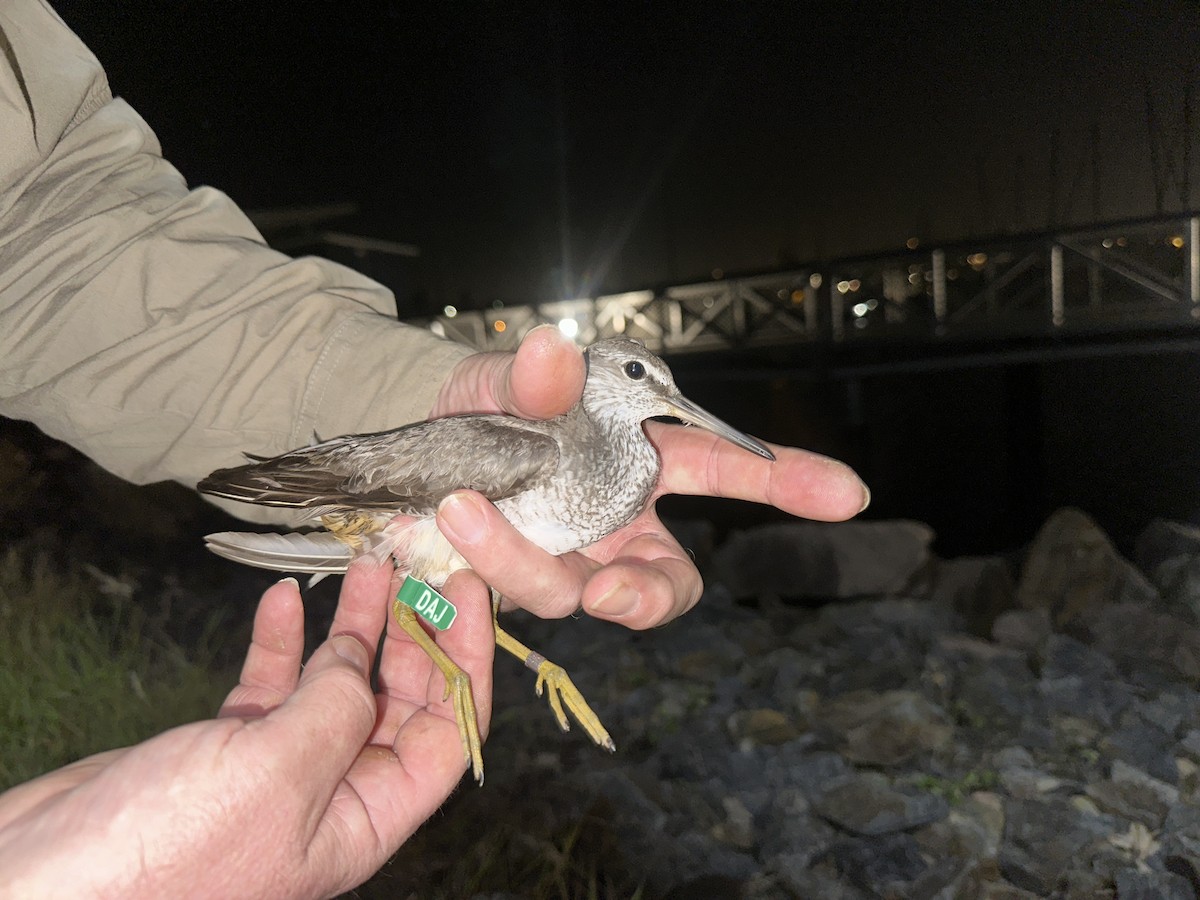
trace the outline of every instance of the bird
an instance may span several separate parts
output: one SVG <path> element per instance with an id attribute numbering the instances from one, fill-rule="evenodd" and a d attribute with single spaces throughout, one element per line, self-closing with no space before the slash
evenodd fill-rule
<path id="1" fill-rule="evenodd" d="M 633 521 L 647 506 L 661 473 L 661 459 L 642 426 L 647 419 L 667 416 L 704 429 L 770 462 L 775 458 L 768 446 L 728 425 L 682 395 L 667 364 L 638 341 L 610 337 L 593 343 L 584 350 L 586 377 L 580 400 L 565 414 L 547 420 L 529 420 L 502 414 L 465 414 L 426 420 L 379 433 L 349 435 L 325 440 L 269 458 L 246 454 L 248 464 L 217 470 L 199 482 L 197 490 L 213 496 L 260 505 L 301 510 L 323 530 L 293 534 L 221 532 L 205 536 L 208 549 L 232 561 L 278 571 L 308 573 L 317 578 L 344 571 L 355 557 L 366 554 L 395 564 L 436 590 L 467 562 L 439 532 L 434 518 L 440 501 L 456 490 L 473 489 L 489 499 L 523 536 L 553 555 L 584 549 Z M 570 728 L 564 704 L 596 744 L 614 752 L 614 741 L 564 670 L 518 641 L 498 624 L 500 594 L 491 590 L 496 643 L 538 674 L 536 694 L 548 688 L 548 703 L 562 731 Z M 445 698 L 451 697 L 466 759 L 478 784 L 483 782 L 482 751 L 469 677 L 427 634 L 412 608 L 396 599 L 391 610 L 401 628 L 421 646 L 446 678 Z"/>

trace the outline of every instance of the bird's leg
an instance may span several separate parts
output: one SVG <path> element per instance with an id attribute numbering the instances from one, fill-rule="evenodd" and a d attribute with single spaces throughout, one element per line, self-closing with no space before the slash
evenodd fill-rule
<path id="1" fill-rule="evenodd" d="M 494 627 L 497 645 L 517 658 L 528 668 L 536 672 L 538 676 L 535 690 L 538 696 L 542 696 L 544 686 L 549 688 L 548 699 L 552 712 L 563 732 L 569 730 L 570 724 L 564 710 L 564 704 L 598 746 L 614 752 L 616 747 L 606 729 L 562 667 L 547 660 L 543 656 L 517 640 L 503 629 L 497 620 L 501 597 L 494 589 L 492 593 Z"/>
<path id="2" fill-rule="evenodd" d="M 415 611 L 397 599 L 393 603 L 392 612 L 398 624 L 429 657 L 445 677 L 446 685 L 443 700 L 453 696 L 453 709 L 462 741 L 466 760 L 473 770 L 473 774 L 478 784 L 482 785 L 484 779 L 481 741 L 470 676 L 452 660 L 425 631 Z"/>

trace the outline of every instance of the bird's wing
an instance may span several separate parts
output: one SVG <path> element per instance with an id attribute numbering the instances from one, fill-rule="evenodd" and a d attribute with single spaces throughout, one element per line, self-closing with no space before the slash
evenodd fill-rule
<path id="1" fill-rule="evenodd" d="M 412 514 L 430 513 L 447 493 L 463 488 L 478 490 L 494 502 L 521 492 L 541 477 L 551 475 L 558 465 L 558 445 L 542 423 L 495 415 L 471 415 L 432 420 L 381 433 L 338 438 L 244 466 L 218 470 L 200 482 L 198 489 L 204 493 L 264 505 L 300 508 L 343 507 L 396 511 Z"/>

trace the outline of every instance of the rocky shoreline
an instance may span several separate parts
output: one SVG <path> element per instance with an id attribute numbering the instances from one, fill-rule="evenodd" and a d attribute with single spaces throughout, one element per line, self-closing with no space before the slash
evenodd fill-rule
<path id="1" fill-rule="evenodd" d="M 1021 558 L 936 559 L 929 551 L 932 533 L 918 522 L 769 526 L 730 536 L 705 567 L 719 571 L 698 608 L 672 625 L 637 635 L 587 618 L 547 623 L 524 617 L 509 621 L 515 633 L 569 669 L 620 747 L 611 757 L 587 745 L 578 733 L 559 737 L 526 677 L 503 675 L 507 660 L 497 662 L 497 722 L 487 746 L 488 785 L 460 791 L 414 843 L 447 838 L 461 818 L 507 816 L 511 828 L 546 817 L 599 817 L 612 845 L 605 853 L 608 883 L 637 884 L 645 897 L 954 898 L 1195 898 L 1200 886 L 1200 632 L 1200 530 L 1156 521 L 1139 540 L 1136 565 L 1122 558 L 1087 515 L 1067 508 L 1053 515 Z M 387 883 L 399 889 L 419 863 L 402 849 Z M 458 882 L 448 869 L 425 871 L 414 894 Z"/>

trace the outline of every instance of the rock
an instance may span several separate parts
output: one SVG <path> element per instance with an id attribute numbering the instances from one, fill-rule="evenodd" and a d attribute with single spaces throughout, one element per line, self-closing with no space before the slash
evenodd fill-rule
<path id="1" fill-rule="evenodd" d="M 1039 683 L 1039 690 L 1051 710 L 1092 719 L 1107 729 L 1132 700 L 1132 692 L 1119 680 L 1116 668 L 1107 656 L 1066 635 L 1052 635 L 1042 647 L 1042 677 Z"/>
<path id="2" fill-rule="evenodd" d="M 1063 508 L 1052 514 L 1035 538 L 1026 558 L 1017 590 L 1018 603 L 1022 608 L 1047 610 L 1056 629 L 1065 630 L 1090 619 L 1101 605 L 1124 602 L 1147 604 L 1157 599 L 1157 592 L 1147 579 L 1117 552 L 1108 538 L 1089 516 L 1076 508 Z"/>
<path id="3" fill-rule="evenodd" d="M 1005 840 L 998 857 L 1001 872 L 1008 881 L 1022 889 L 1045 895 L 1054 890 L 1061 875 L 1080 857 L 1083 850 L 1089 843 L 1112 832 L 1114 822 L 1079 811 L 1066 801 L 1055 797 L 1041 800 L 1011 800 L 1006 803 Z"/>
<path id="4" fill-rule="evenodd" d="M 1196 893 L 1191 884 L 1184 878 L 1172 872 L 1150 871 L 1142 872 L 1135 869 L 1129 869 L 1118 873 L 1116 879 L 1116 900 L 1195 900 Z"/>
<path id="5" fill-rule="evenodd" d="M 1172 751 L 1174 743 L 1173 739 L 1158 729 L 1146 724 L 1135 717 L 1128 716 L 1123 718 L 1121 727 L 1104 735 L 1098 747 L 1105 754 L 1127 764 L 1173 786 L 1178 780 L 1178 771 Z"/>
<path id="6" fill-rule="evenodd" d="M 730 845 L 740 850 L 749 850 L 754 846 L 755 840 L 753 817 L 743 802 L 737 796 L 727 796 L 721 799 L 726 816 L 725 820 L 712 828 L 712 834 L 717 840 Z"/>
<path id="7" fill-rule="evenodd" d="M 1181 681 L 1190 686 L 1200 685 L 1200 628 L 1190 625 L 1178 616 L 1130 603 L 1120 603 L 1099 610 L 1086 630 L 1087 639 L 1097 649 L 1111 657 L 1123 672 L 1145 682 L 1160 685 Z"/>
<path id="8" fill-rule="evenodd" d="M 1027 610 L 1013 610 L 1003 613 L 995 620 L 992 630 L 992 638 L 999 644 L 1027 654 L 1034 653 L 1053 631 L 1049 613 L 1046 609 L 1031 609 Z"/>
<path id="9" fill-rule="evenodd" d="M 794 522 L 767 525 L 733 533 L 715 553 L 714 566 L 718 578 L 737 596 L 775 595 L 781 597 L 852 597 L 900 592 L 930 560 L 930 546 L 935 535 L 928 525 L 913 521 L 897 520 L 882 522 L 854 522 L 836 523 Z"/>
<path id="10" fill-rule="evenodd" d="M 728 725 L 731 734 L 737 742 L 747 741 L 756 745 L 776 745 L 786 743 L 799 737 L 799 730 L 796 725 L 785 713 L 769 708 L 736 711 L 730 718 Z"/>
<path id="11" fill-rule="evenodd" d="M 819 723 L 834 733 L 842 753 L 847 759 L 862 765 L 893 766 L 908 760 L 916 754 L 940 749 L 950 741 L 953 729 L 944 711 L 917 693 L 897 690 L 879 694 L 869 691 L 857 691 L 842 695 L 824 703 L 816 714 Z"/>
<path id="12" fill-rule="evenodd" d="M 1192 624 L 1200 624 L 1200 529 L 1193 525 L 1162 519 L 1154 519 L 1143 531 L 1136 541 L 1134 560 L 1159 591 L 1167 608 L 1180 614 L 1186 614 Z"/>
<path id="13" fill-rule="evenodd" d="M 933 566 L 930 598 L 933 602 L 953 610 L 961 615 L 970 633 L 979 637 L 991 636 L 994 621 L 1003 613 L 1014 608 L 1016 601 L 1016 589 L 1012 573 L 1006 561 L 998 556 L 983 557 L 964 557 L 948 560 L 937 560 Z"/>
<path id="14" fill-rule="evenodd" d="M 1132 821 L 1140 823 L 1153 830 L 1161 829 L 1170 810 L 1179 800 L 1178 789 L 1131 766 L 1120 760 L 1113 763 L 1110 779 L 1087 785 L 1086 794 L 1095 801 L 1102 810 Z"/>
<path id="15" fill-rule="evenodd" d="M 922 875 L 929 866 L 923 858 L 917 842 L 910 834 L 885 834 L 879 837 L 841 841 L 829 849 L 829 858 L 840 875 L 855 886 L 876 897 L 905 895 L 904 887 Z"/>
<path id="16" fill-rule="evenodd" d="M 826 791 L 813 805 L 815 811 L 838 827 L 853 833 L 866 836 L 876 836 L 914 828 L 939 820 L 946 815 L 948 808 L 944 800 L 934 795 L 919 793 L 904 793 L 893 788 L 885 777 L 877 773 L 866 773 L 851 777 Z"/>

